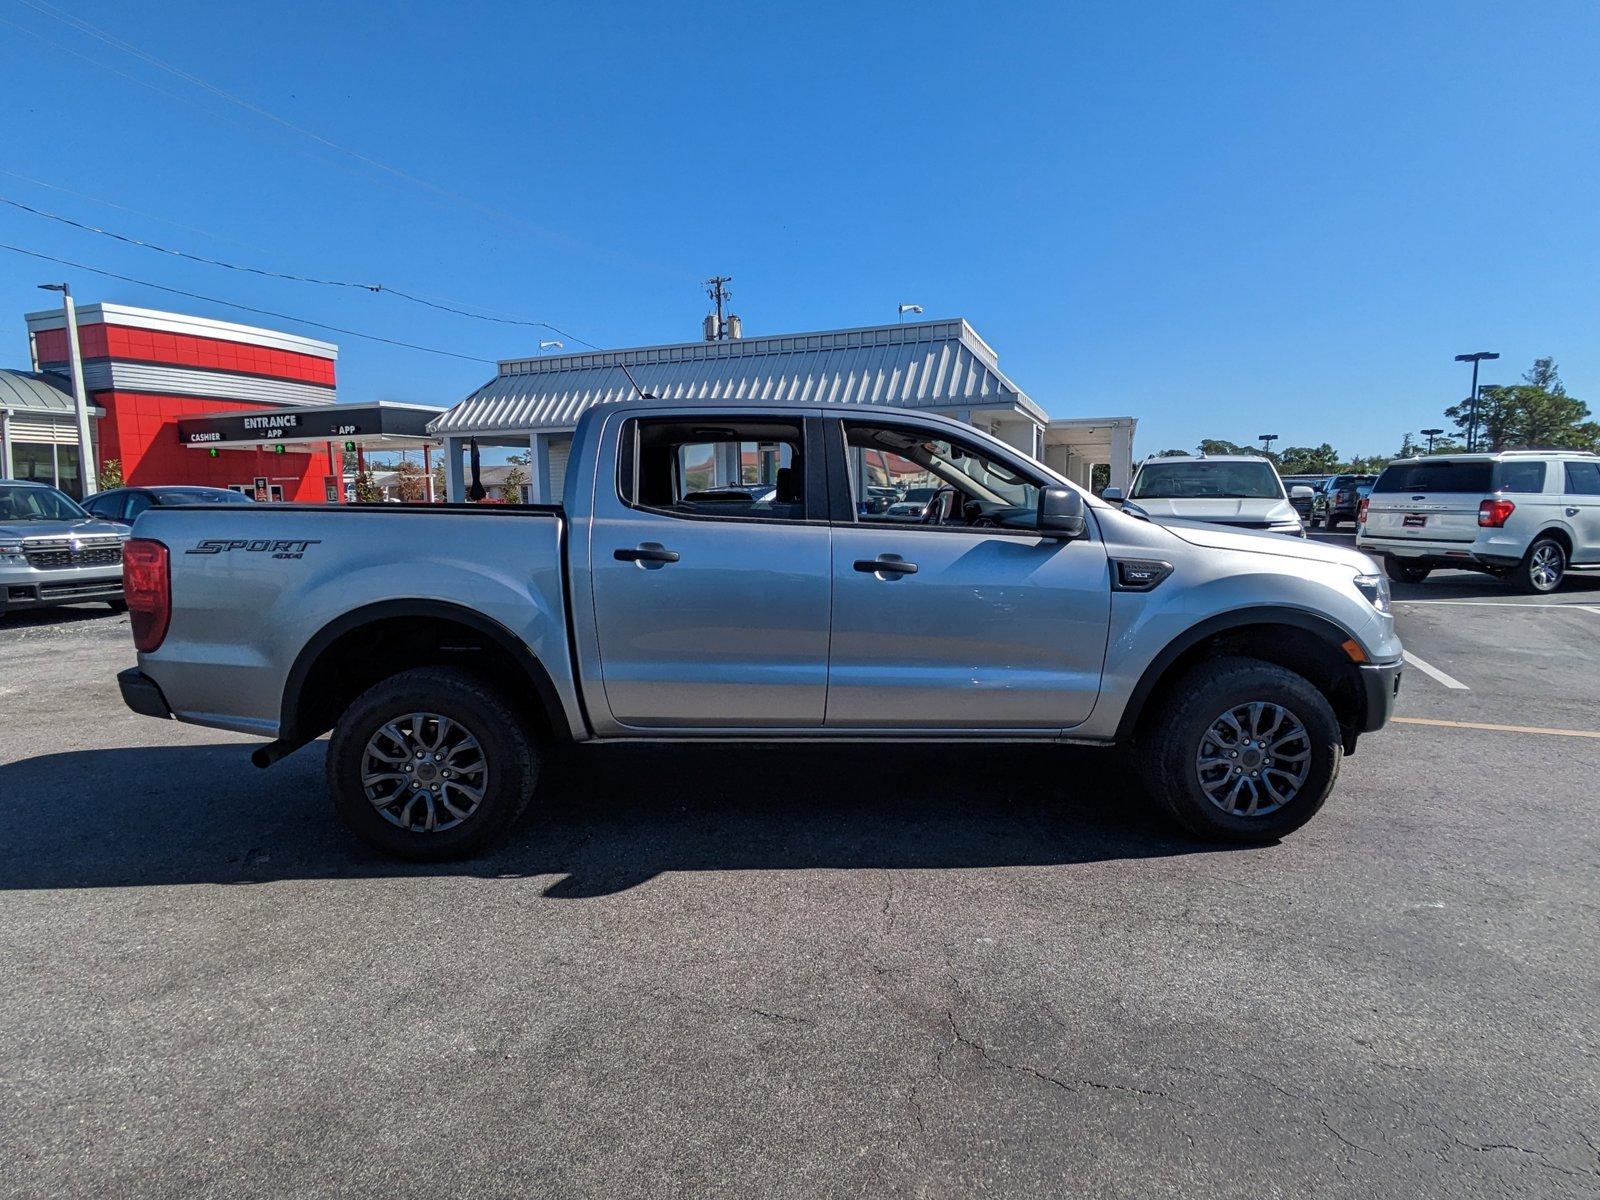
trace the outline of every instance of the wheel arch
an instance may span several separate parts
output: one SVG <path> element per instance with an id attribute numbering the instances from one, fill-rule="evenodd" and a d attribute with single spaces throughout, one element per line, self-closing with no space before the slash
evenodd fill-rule
<path id="1" fill-rule="evenodd" d="M 1147 666 L 1133 690 L 1118 725 L 1116 739 L 1122 742 L 1134 736 L 1161 685 L 1204 659 L 1240 655 L 1271 662 L 1302 675 L 1327 696 L 1346 735 L 1346 745 L 1350 747 L 1365 718 L 1366 700 L 1357 665 L 1342 647 L 1354 638 L 1351 632 L 1327 617 L 1286 606 L 1257 606 L 1213 615 L 1189 627 L 1169 641 Z"/>
<path id="2" fill-rule="evenodd" d="M 569 741 L 572 734 L 556 687 L 546 667 L 519 636 L 491 617 L 456 603 L 418 598 L 382 601 L 356 608 L 328 622 L 303 645 L 286 677 L 281 701 L 279 739 L 301 745 L 326 731 L 356 696 L 376 682 L 412 667 L 423 665 L 458 665 L 501 684 L 509 702 L 521 710 L 539 734 Z M 381 654 L 392 647 L 412 655 L 384 662 Z"/>

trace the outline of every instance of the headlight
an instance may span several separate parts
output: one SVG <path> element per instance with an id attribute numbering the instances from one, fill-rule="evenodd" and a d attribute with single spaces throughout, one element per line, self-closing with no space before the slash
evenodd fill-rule
<path id="1" fill-rule="evenodd" d="M 1268 527 L 1268 532 L 1299 536 L 1303 531 L 1301 523 L 1296 520 L 1294 521 L 1274 523 Z"/>
<path id="2" fill-rule="evenodd" d="M 25 560 L 23 544 L 19 541 L 0 541 L 0 561 L 20 562 Z"/>
<path id="3" fill-rule="evenodd" d="M 1354 577 L 1354 586 L 1378 611 L 1387 613 L 1390 608 L 1390 587 L 1387 578 L 1380 574 L 1365 574 Z"/>

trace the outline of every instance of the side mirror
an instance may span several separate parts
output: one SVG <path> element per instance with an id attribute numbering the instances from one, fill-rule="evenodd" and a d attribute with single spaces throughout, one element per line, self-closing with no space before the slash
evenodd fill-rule
<path id="1" fill-rule="evenodd" d="M 1125 500 L 1123 489 L 1119 487 L 1109 486 L 1100 493 L 1102 499 L 1109 503 L 1121 503 Z"/>
<path id="2" fill-rule="evenodd" d="M 1308 500 L 1313 498 L 1315 494 L 1314 489 L 1306 485 L 1294 485 L 1289 492 L 1289 498 L 1292 500 Z"/>
<path id="3" fill-rule="evenodd" d="M 1082 537 L 1086 531 L 1087 522 L 1083 497 L 1074 489 L 1063 487 L 1047 487 L 1041 491 L 1038 504 L 1037 526 L 1040 532 L 1072 539 Z"/>

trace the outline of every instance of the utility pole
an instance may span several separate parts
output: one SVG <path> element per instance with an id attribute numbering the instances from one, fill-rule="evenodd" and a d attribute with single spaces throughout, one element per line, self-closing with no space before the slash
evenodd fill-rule
<path id="1" fill-rule="evenodd" d="M 1472 385 L 1469 400 L 1469 417 L 1467 447 L 1468 452 L 1475 452 L 1477 443 L 1478 407 L 1479 392 L 1478 377 L 1480 361 L 1499 359 L 1500 355 L 1496 352 L 1478 352 L 1470 354 L 1457 354 L 1454 361 L 1472 363 Z"/>
<path id="2" fill-rule="evenodd" d="M 68 344 L 70 377 L 74 396 L 79 449 L 79 465 L 80 499 L 87 498 L 98 488 L 99 467 L 91 436 L 85 382 L 75 309 L 69 283 L 37 285 L 41 290 L 60 291 L 63 295 L 63 306 Z"/>
<path id="3" fill-rule="evenodd" d="M 729 335 L 728 326 L 724 316 L 724 303 L 731 298 L 731 292 L 724 286 L 732 281 L 732 277 L 715 276 L 705 281 L 708 296 L 715 304 L 715 324 L 706 340 L 715 341 L 727 340 Z"/>

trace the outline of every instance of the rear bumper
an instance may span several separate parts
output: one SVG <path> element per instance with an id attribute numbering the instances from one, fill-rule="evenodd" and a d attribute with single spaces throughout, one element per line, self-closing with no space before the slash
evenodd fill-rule
<path id="1" fill-rule="evenodd" d="M 1358 534 L 1356 548 L 1378 555 L 1390 555 L 1412 565 L 1423 565 L 1434 568 L 1479 569 L 1511 567 L 1521 561 L 1522 552 L 1517 543 L 1508 539 L 1481 540 L 1473 542 L 1455 542 L 1384 538 Z"/>
<path id="2" fill-rule="evenodd" d="M 1359 668 L 1365 694 L 1365 711 L 1359 732 L 1373 732 L 1383 727 L 1392 716 L 1401 681 L 1403 659 L 1392 663 L 1380 664 L 1364 664 Z"/>
<path id="3" fill-rule="evenodd" d="M 119 672 L 117 678 L 119 689 L 127 707 L 138 714 L 170 720 L 172 713 L 159 686 L 135 666 Z"/>

